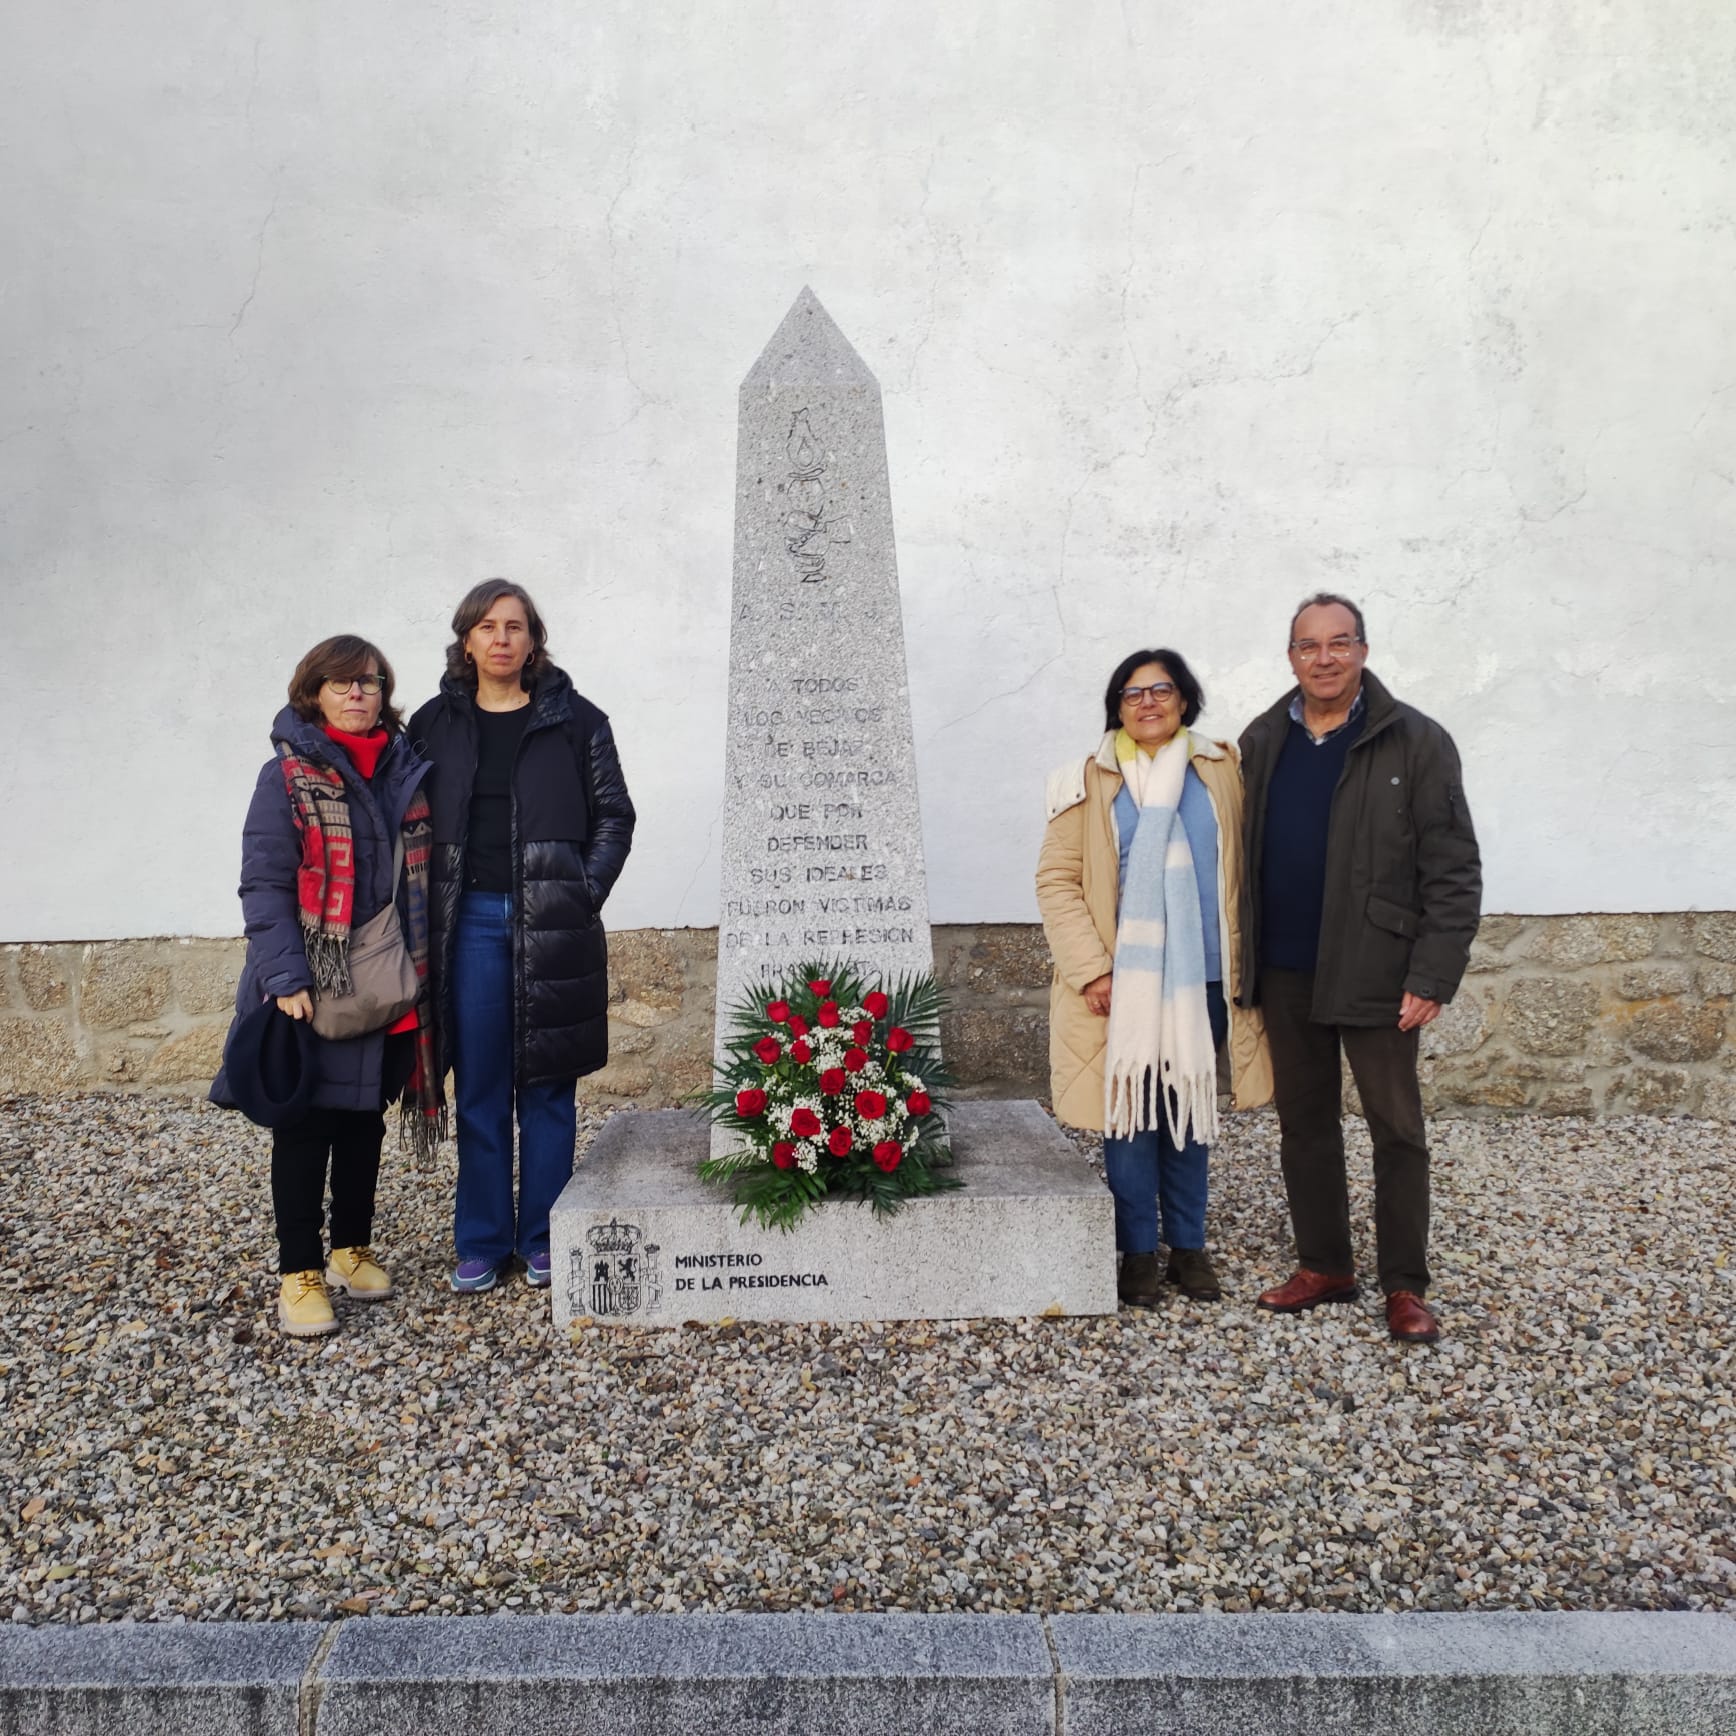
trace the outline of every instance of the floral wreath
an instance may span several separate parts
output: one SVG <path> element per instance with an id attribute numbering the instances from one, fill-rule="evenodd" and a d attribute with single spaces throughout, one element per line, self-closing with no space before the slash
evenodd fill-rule
<path id="1" fill-rule="evenodd" d="M 855 1198 L 884 1216 L 895 1213 L 906 1199 L 957 1188 L 942 1110 L 951 1080 L 938 1051 L 941 994 L 931 975 L 906 976 L 887 989 L 841 964 L 800 964 L 786 979 L 763 981 L 729 1012 L 730 1029 L 714 1087 L 700 1097 L 712 1121 L 734 1136 L 735 1150 L 700 1161 L 699 1174 L 704 1180 L 731 1183 L 742 1219 L 788 1230 L 824 1198 Z"/>

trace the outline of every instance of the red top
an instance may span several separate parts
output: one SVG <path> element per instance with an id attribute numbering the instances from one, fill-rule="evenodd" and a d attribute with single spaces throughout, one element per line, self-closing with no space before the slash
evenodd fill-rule
<path id="1" fill-rule="evenodd" d="M 343 748 L 362 777 L 370 781 L 389 739 L 388 731 L 382 726 L 364 735 L 351 734 L 326 724 L 323 728 L 328 737 Z M 387 1031 L 388 1035 L 415 1030 L 419 1023 L 416 1011 L 413 1007 Z"/>
<path id="2" fill-rule="evenodd" d="M 388 731 L 382 726 L 364 735 L 350 734 L 326 723 L 323 728 L 328 737 L 344 749 L 363 779 L 371 779 L 389 739 Z"/>

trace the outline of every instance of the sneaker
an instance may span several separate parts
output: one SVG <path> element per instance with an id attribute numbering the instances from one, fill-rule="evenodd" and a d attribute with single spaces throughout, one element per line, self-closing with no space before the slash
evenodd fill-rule
<path id="1" fill-rule="evenodd" d="M 526 1262 L 526 1281 L 531 1287 L 540 1288 L 550 1287 L 552 1272 L 552 1255 L 547 1250 L 529 1255 Z"/>
<path id="2" fill-rule="evenodd" d="M 369 1246 L 333 1250 L 325 1270 L 325 1283 L 331 1292 L 361 1301 L 379 1301 L 395 1296 L 396 1288 L 388 1274 L 375 1258 Z"/>
<path id="3" fill-rule="evenodd" d="M 496 1263 L 481 1259 L 466 1259 L 459 1262 L 451 1275 L 450 1284 L 452 1291 L 459 1293 L 479 1293 L 493 1289 L 499 1279 Z"/>
<path id="4" fill-rule="evenodd" d="M 307 1338 L 329 1335 L 337 1330 L 337 1322 L 320 1272 L 316 1268 L 281 1275 L 278 1303 L 278 1322 L 281 1330 L 290 1337 Z"/>

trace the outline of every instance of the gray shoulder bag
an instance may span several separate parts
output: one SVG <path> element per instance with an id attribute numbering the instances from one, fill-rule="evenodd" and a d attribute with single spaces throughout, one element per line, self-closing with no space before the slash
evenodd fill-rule
<path id="1" fill-rule="evenodd" d="M 394 847 L 392 895 L 379 913 L 352 931 L 348 951 L 351 991 L 343 995 L 315 988 L 312 1027 L 316 1034 L 329 1040 L 349 1039 L 390 1028 L 416 1004 L 419 986 L 414 962 L 406 945 L 396 903 L 397 886 L 403 870 L 404 850 L 401 827 Z"/>

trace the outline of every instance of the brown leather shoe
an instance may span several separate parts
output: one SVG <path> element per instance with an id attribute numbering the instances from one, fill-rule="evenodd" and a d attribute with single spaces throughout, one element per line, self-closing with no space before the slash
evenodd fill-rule
<path id="1" fill-rule="evenodd" d="M 1326 1303 L 1354 1301 L 1359 1295 L 1354 1275 L 1334 1276 L 1299 1268 L 1284 1284 L 1265 1291 L 1257 1298 L 1256 1306 L 1269 1311 L 1284 1313 L 1298 1313 Z"/>
<path id="2" fill-rule="evenodd" d="M 1117 1288 L 1119 1301 L 1132 1307 L 1155 1308 L 1163 1302 L 1164 1295 L 1161 1266 L 1156 1251 L 1148 1253 L 1128 1253 L 1123 1255 Z"/>
<path id="3" fill-rule="evenodd" d="M 1394 1291 L 1386 1296 L 1386 1316 L 1390 1334 L 1394 1339 L 1408 1342 L 1433 1343 L 1440 1337 L 1440 1329 L 1437 1321 L 1420 1297 L 1409 1291 Z"/>
<path id="4" fill-rule="evenodd" d="M 1172 1249 L 1166 1274 L 1166 1281 L 1179 1287 L 1183 1294 L 1194 1300 L 1215 1301 L 1221 1299 L 1221 1285 L 1210 1258 L 1203 1249 Z"/>

